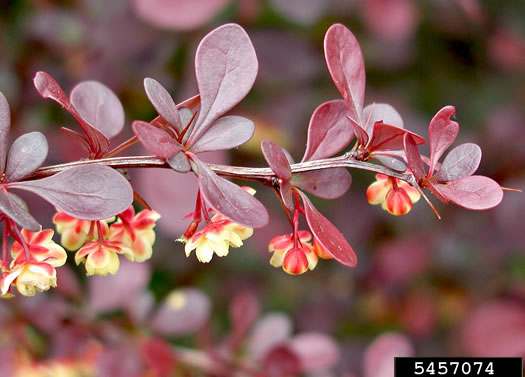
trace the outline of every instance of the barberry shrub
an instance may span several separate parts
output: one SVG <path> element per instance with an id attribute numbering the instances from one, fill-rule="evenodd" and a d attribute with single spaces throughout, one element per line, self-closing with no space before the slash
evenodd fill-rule
<path id="1" fill-rule="evenodd" d="M 193 254 L 202 262 L 227 255 L 230 247 L 240 247 L 247 238 L 270 221 L 266 208 L 255 196 L 255 190 L 232 183 L 231 178 L 259 183 L 275 192 L 291 230 L 269 241 L 270 263 L 290 274 L 301 274 L 316 267 L 319 259 L 331 259 L 352 268 L 358 262 L 355 252 L 337 227 L 314 206 L 309 194 L 328 200 L 338 199 L 350 189 L 352 179 L 348 169 L 360 169 L 375 173 L 376 180 L 367 190 L 367 200 L 394 215 L 406 215 L 422 196 L 437 214 L 424 190 L 443 202 L 474 210 L 484 210 L 497 206 L 503 198 L 503 188 L 489 177 L 474 175 L 481 161 L 481 148 L 472 142 L 457 146 L 440 162 L 442 156 L 455 140 L 459 130 L 454 107 L 446 106 L 437 112 L 428 127 L 429 156 L 422 156 L 417 147 L 427 142 L 425 138 L 405 129 L 401 115 L 391 105 L 378 103 L 364 105 L 365 71 L 363 58 L 358 42 L 350 30 L 340 24 L 332 25 L 325 34 L 324 51 L 329 74 L 342 97 L 321 104 L 314 110 L 309 123 L 306 149 L 300 162 L 295 163 L 288 152 L 270 140 L 262 140 L 261 151 L 269 167 L 254 168 L 208 164 L 202 158 L 201 152 L 229 150 L 246 143 L 254 133 L 254 123 L 246 117 L 227 115 L 249 92 L 257 76 L 258 60 L 249 36 L 238 24 L 226 24 L 212 31 L 199 43 L 195 58 L 195 71 L 199 94 L 177 102 L 160 83 L 150 77 L 144 80 L 145 94 L 159 115 L 154 120 L 134 120 L 131 124 L 135 136 L 119 145 L 111 146 L 110 140 L 123 129 L 125 121 L 123 107 L 114 93 L 101 83 L 90 81 L 78 83 L 68 96 L 56 81 L 45 72 L 36 72 L 34 85 L 41 96 L 55 101 L 76 119 L 80 129 L 61 128 L 62 132 L 85 152 L 85 159 L 42 168 L 49 148 L 45 137 L 40 131 L 22 135 L 8 148 L 10 113 L 6 98 L 0 92 L 0 167 L 1 171 L 0 220 L 4 223 L 0 289 L 4 297 L 13 295 L 15 288 L 22 295 L 30 296 L 58 285 L 56 268 L 66 263 L 67 251 L 75 253 L 74 262 L 84 265 L 88 275 L 117 274 L 122 258 L 141 263 L 151 257 L 155 240 L 155 224 L 160 215 L 145 202 L 119 169 L 160 167 L 198 177 L 198 187 L 195 193 L 195 209 L 187 216 L 189 225 L 178 241 L 185 243 L 186 256 Z M 53 241 L 54 230 L 42 229 L 16 191 L 30 191 L 52 204 L 58 211 L 52 219 L 61 238 L 62 247 Z M 152 155 L 114 157 L 138 141 Z M 305 218 L 308 230 L 299 227 L 301 217 Z M 137 212 L 132 202 L 145 208 Z"/>

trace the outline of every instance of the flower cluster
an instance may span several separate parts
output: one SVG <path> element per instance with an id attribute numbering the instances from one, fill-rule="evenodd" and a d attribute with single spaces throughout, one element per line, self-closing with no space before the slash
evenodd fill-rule
<path id="1" fill-rule="evenodd" d="M 406 182 L 401 180 L 378 173 L 376 176 L 376 181 L 369 186 L 366 193 L 367 197 L 369 203 L 375 205 L 381 204 L 381 208 L 393 215 L 398 216 L 408 214 L 412 208 L 412 204 L 417 202 L 420 198 L 420 194 L 418 190 Z"/>
<path id="2" fill-rule="evenodd" d="M 140 262 L 144 261 L 150 258 L 152 254 L 152 246 L 155 240 L 155 234 L 153 229 L 160 216 L 157 212 L 150 210 L 144 210 L 135 215 L 135 209 L 131 206 L 119 215 L 114 223 L 115 218 L 97 221 L 87 221 L 74 218 L 62 212 L 58 212 L 53 219 L 57 229 L 61 236 L 61 241 L 65 248 L 71 251 L 77 250 L 74 261 L 78 264 L 84 261 L 87 275 L 99 275 L 114 274 L 118 271 L 120 263 L 118 255 L 121 254 L 130 260 Z"/>

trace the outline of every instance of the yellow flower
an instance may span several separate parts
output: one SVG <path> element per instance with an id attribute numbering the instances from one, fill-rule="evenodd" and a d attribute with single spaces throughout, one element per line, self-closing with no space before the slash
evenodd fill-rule
<path id="1" fill-rule="evenodd" d="M 29 261 L 24 261 L 24 262 L 15 266 L 9 272 L 4 273 L 0 281 L 0 290 L 2 295 L 7 295 L 12 284 L 14 284 L 20 293 L 25 296 L 34 296 L 38 292 L 48 291 L 52 287 L 56 287 L 56 270 L 51 264 L 43 262 Z"/>
<path id="2" fill-rule="evenodd" d="M 110 226 L 109 233 L 109 239 L 120 242 L 123 245 L 131 249 L 134 255 L 133 261 L 141 262 L 150 258 L 152 254 L 152 246 L 155 241 L 155 233 L 153 229 L 156 221 L 161 217 L 156 211 L 148 210 L 143 210 L 136 215 L 132 205 L 125 211 L 118 215 L 118 220 Z"/>
<path id="3" fill-rule="evenodd" d="M 311 232 L 302 230 L 297 233 L 298 241 L 297 247 L 294 247 L 294 234 L 289 234 L 275 237 L 270 241 L 268 249 L 273 254 L 270 260 L 270 264 L 274 267 L 282 267 L 284 271 L 290 274 L 301 274 L 305 272 L 309 269 L 312 270 L 316 267 L 318 260 L 318 256 L 310 242 L 312 238 Z"/>
<path id="4" fill-rule="evenodd" d="M 110 240 L 98 240 L 96 241 L 87 242 L 75 255 L 75 261 L 77 265 L 84 261 L 86 270 L 88 276 L 95 275 L 99 275 L 116 274 L 120 265 L 118 254 L 124 254 L 128 259 L 133 260 L 133 252 L 128 248 L 124 246 L 119 242 Z"/>
<path id="5" fill-rule="evenodd" d="M 63 248 L 52 240 L 54 234 L 54 230 L 48 229 L 42 230 L 37 232 L 33 232 L 26 229 L 22 229 L 21 234 L 26 243 L 30 255 L 33 261 L 44 262 L 52 266 L 57 267 L 61 266 L 66 262 L 67 254 Z M 12 267 L 23 262 L 26 258 L 23 246 L 17 241 L 11 245 L 11 254 L 13 258 Z"/>
<path id="6" fill-rule="evenodd" d="M 407 214 L 412 208 L 412 204 L 417 202 L 420 198 L 420 194 L 417 189 L 408 184 L 407 182 L 378 173 L 376 176 L 376 181 L 369 186 L 366 193 L 369 203 L 374 205 L 381 204 L 382 208 L 391 214 L 397 216 Z"/>
<path id="7" fill-rule="evenodd" d="M 96 221 L 91 221 L 78 219 L 59 211 L 53 216 L 53 223 L 55 224 L 57 232 L 61 235 L 61 243 L 68 251 L 73 251 L 78 249 L 88 241 L 96 240 L 98 238 L 98 234 L 96 226 Z M 114 221 L 114 217 L 100 221 L 102 228 L 102 232 L 105 237 L 108 233 L 108 222 Z"/>
<path id="8" fill-rule="evenodd" d="M 195 233 L 190 239 L 186 241 L 185 250 L 186 256 L 189 256 L 193 250 L 196 250 L 197 259 L 201 262 L 206 263 L 210 262 L 214 253 L 221 257 L 226 256 L 229 251 L 229 247 L 239 247 L 243 245 L 243 240 L 248 238 L 254 233 L 252 228 L 242 226 L 225 219 L 219 215 L 215 215 L 207 225 Z"/>

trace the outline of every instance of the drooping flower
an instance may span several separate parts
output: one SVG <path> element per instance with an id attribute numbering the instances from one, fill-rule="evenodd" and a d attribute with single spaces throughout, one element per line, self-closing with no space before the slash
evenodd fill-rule
<path id="1" fill-rule="evenodd" d="M 80 220 L 82 219 L 75 218 L 63 212 L 59 211 L 53 216 L 53 223 L 55 224 L 57 232 L 61 235 L 61 243 L 68 251 L 73 251 L 78 249 L 88 241 L 97 240 L 98 234 L 96 227 L 96 221 Z M 102 232 L 105 237 L 108 235 L 109 230 L 108 223 L 113 222 L 115 217 L 100 221 L 102 228 Z"/>
<path id="2" fill-rule="evenodd" d="M 155 241 L 155 233 L 153 229 L 156 221 L 160 218 L 160 214 L 152 210 L 142 210 L 136 215 L 132 205 L 127 210 L 118 215 L 118 220 L 110 226 L 109 233 L 109 239 L 118 242 L 132 250 L 133 254 L 133 260 L 137 262 L 141 262 L 150 258 L 152 254 L 152 246 Z"/>
<path id="3" fill-rule="evenodd" d="M 56 270 L 51 264 L 44 262 L 39 262 L 28 260 L 26 260 L 21 263 L 16 265 L 8 272 L 4 273 L 0 281 L 0 290 L 2 295 L 4 296 L 8 295 L 11 285 L 14 284 L 20 293 L 25 296 L 34 296 L 38 290 L 38 292 L 42 292 L 48 290 L 52 287 L 56 287 Z"/>
<path id="4" fill-rule="evenodd" d="M 374 205 L 381 204 L 382 209 L 396 216 L 407 214 L 412 208 L 412 204 L 417 202 L 420 198 L 420 194 L 417 189 L 408 184 L 407 182 L 378 173 L 376 176 L 376 181 L 374 182 L 368 187 L 366 195 L 369 203 Z"/>
<path id="5" fill-rule="evenodd" d="M 294 233 L 275 237 L 270 241 L 268 249 L 273 254 L 270 260 L 270 264 L 277 268 L 282 267 L 284 271 L 290 274 L 301 274 L 307 271 L 308 269 L 313 270 L 316 266 L 318 261 L 318 257 L 311 243 L 312 235 L 309 231 L 302 230 L 297 232 L 297 244 L 294 243 Z"/>
<path id="6" fill-rule="evenodd" d="M 75 256 L 75 261 L 77 265 L 84 261 L 86 270 L 88 276 L 95 275 L 99 275 L 116 274 L 120 264 L 118 255 L 122 254 L 133 261 L 134 254 L 132 250 L 118 241 L 108 240 L 98 240 L 88 242 L 79 250 L 77 252 Z"/>
<path id="7" fill-rule="evenodd" d="M 243 240 L 249 238 L 253 233 L 253 229 L 232 222 L 224 218 L 220 215 L 216 214 L 207 225 L 195 233 L 190 239 L 186 241 L 185 250 L 186 256 L 190 255 L 192 250 L 196 250 L 197 259 L 201 262 L 206 263 L 210 262 L 214 253 L 220 257 L 226 256 L 229 251 L 229 247 L 239 247 L 243 245 Z"/>
<path id="8" fill-rule="evenodd" d="M 67 253 L 63 248 L 52 240 L 54 233 L 53 229 L 47 229 L 36 232 L 33 232 L 26 229 L 22 229 L 21 234 L 28 248 L 31 259 L 32 259 L 38 262 L 44 262 L 54 267 L 58 267 L 63 265 L 67 258 Z M 26 258 L 24 247 L 17 241 L 11 245 L 11 253 L 13 260 L 11 268 L 22 263 Z"/>

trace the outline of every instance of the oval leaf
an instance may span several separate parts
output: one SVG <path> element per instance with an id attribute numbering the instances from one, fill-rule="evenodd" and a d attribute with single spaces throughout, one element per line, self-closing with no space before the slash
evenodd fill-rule
<path id="1" fill-rule="evenodd" d="M 170 135 L 165 131 L 143 121 L 136 120 L 131 124 L 134 132 L 144 147 L 151 153 L 161 158 L 168 159 L 176 155 L 180 151 L 181 147 L 177 140 Z"/>
<path id="2" fill-rule="evenodd" d="M 443 184 L 434 184 L 434 188 L 447 199 L 456 204 L 462 207 L 473 210 L 484 210 L 492 208 L 498 205 L 503 200 L 503 191 L 498 183 L 488 177 L 482 176 L 470 176 Z"/>
<path id="3" fill-rule="evenodd" d="M 29 230 L 34 232 L 39 231 L 41 227 L 39 223 L 19 204 L 18 200 L 13 198 L 11 194 L 6 194 L 0 191 L 0 209 L 4 214 L 17 223 L 21 227 Z"/>
<path id="4" fill-rule="evenodd" d="M 228 111 L 244 98 L 251 88 L 257 75 L 258 65 L 256 54 L 250 39 L 242 27 L 235 24 L 226 24 L 214 30 L 202 39 L 197 49 L 195 61 L 196 77 L 200 93 L 201 104 L 200 113 L 191 136 L 188 141 L 188 145 L 193 145 L 213 122 L 216 119 Z"/>
<path id="5" fill-rule="evenodd" d="M 58 103 L 69 111 L 70 105 L 69 99 L 66 95 L 63 90 L 60 86 L 50 75 L 43 71 L 39 71 L 34 75 L 33 82 L 36 89 L 40 95 L 44 98 L 48 98 L 53 100 Z"/>
<path id="6" fill-rule="evenodd" d="M 365 128 L 369 135 L 371 135 L 373 128 L 372 126 L 377 122 L 381 122 L 400 128 L 404 128 L 404 123 L 402 119 L 400 114 L 392 106 L 388 104 L 378 103 L 374 103 L 365 107 L 363 111 L 363 119 L 365 123 Z"/>
<path id="7" fill-rule="evenodd" d="M 189 162 L 188 158 L 184 152 L 180 151 L 172 157 L 167 160 L 167 162 L 173 170 L 174 170 L 181 173 L 185 173 L 190 171 L 191 170 L 191 166 Z"/>
<path id="8" fill-rule="evenodd" d="M 249 227 L 258 228 L 265 226 L 269 220 L 269 216 L 267 210 L 258 200 L 237 185 L 215 174 L 205 163 L 194 157 L 192 159 L 198 169 L 199 181 L 199 190 L 209 206 L 219 213 L 233 222 Z"/>
<path id="9" fill-rule="evenodd" d="M 430 151 L 430 168 L 428 173 L 428 177 L 432 175 L 440 158 L 448 147 L 453 143 L 456 138 L 459 131 L 459 124 L 456 122 L 451 120 L 451 117 L 455 115 L 455 107 L 451 106 L 447 106 L 438 111 L 438 113 L 431 119 L 428 130 Z"/>
<path id="10" fill-rule="evenodd" d="M 99 82 L 93 81 L 84 81 L 75 86 L 71 93 L 71 102 L 81 117 L 83 119 L 93 127 L 99 131 L 108 139 L 113 137 L 120 133 L 124 126 L 125 119 L 123 106 L 118 98 L 112 90 Z"/>
<path id="11" fill-rule="evenodd" d="M 354 135 L 353 131 L 346 118 L 348 114 L 348 109 L 345 102 L 341 100 L 333 100 L 322 104 L 316 108 L 311 117 L 308 130 L 307 147 L 302 161 L 321 159 L 333 156 L 349 144 Z"/>
<path id="12" fill-rule="evenodd" d="M 404 139 L 404 147 L 407 160 L 408 167 L 412 172 L 417 180 L 419 181 L 425 177 L 425 171 L 422 159 L 416 144 L 413 138 L 410 134 L 405 134 Z"/>
<path id="13" fill-rule="evenodd" d="M 394 357 L 408 357 L 413 355 L 414 351 L 411 343 L 406 337 L 400 334 L 391 334 L 387 333 L 376 338 L 367 348 L 364 357 L 364 364 L 363 368 L 365 377 L 390 377 L 394 375 Z"/>
<path id="14" fill-rule="evenodd" d="M 7 154 L 9 133 L 11 121 L 10 116 L 10 109 L 7 100 L 1 91 L 0 93 L 0 172 L 4 172 Z"/>
<path id="15" fill-rule="evenodd" d="M 294 185 L 307 191 L 314 195 L 324 199 L 334 199 L 342 196 L 347 192 L 351 185 L 352 179 L 350 173 L 344 168 L 333 168 L 294 174 L 292 181 Z"/>
<path id="16" fill-rule="evenodd" d="M 299 190 L 299 192 L 302 198 L 306 216 L 306 219 L 311 231 L 321 244 L 332 257 L 342 264 L 351 267 L 355 267 L 357 260 L 355 253 L 344 237 L 335 226 L 318 211 L 313 205 L 307 196 Z"/>
<path id="17" fill-rule="evenodd" d="M 207 151 L 226 150 L 236 148 L 250 140 L 254 133 L 255 127 L 254 123 L 249 119 L 239 116 L 227 116 L 219 119 L 203 134 L 191 148 L 191 151 L 198 153 Z"/>
<path id="18" fill-rule="evenodd" d="M 349 117 L 361 127 L 363 126 L 362 117 L 365 86 L 365 71 L 363 58 L 359 43 L 351 31 L 341 24 L 334 24 L 327 30 L 324 40 L 324 48 L 326 61 L 331 77 L 347 104 L 350 112 Z"/>
<path id="19" fill-rule="evenodd" d="M 460 145 L 451 150 L 445 158 L 437 175 L 438 180 L 447 182 L 457 180 L 474 174 L 478 168 L 481 160 L 482 154 L 481 148 L 477 145 L 472 143 L 466 143 L 461 145 Z"/>
<path id="20" fill-rule="evenodd" d="M 11 146 L 7 159 L 6 174 L 8 182 L 11 181 L 16 181 L 34 172 L 37 168 L 41 166 L 47 156 L 48 150 L 48 144 L 44 135 L 39 132 L 31 132 L 18 137 Z"/>
<path id="21" fill-rule="evenodd" d="M 289 338 L 292 332 L 292 322 L 289 316 L 282 313 L 275 312 L 266 314 L 256 322 L 246 342 L 248 352 L 255 360 L 259 360 L 264 357 L 265 353 L 275 346 Z"/>
<path id="22" fill-rule="evenodd" d="M 305 333 L 295 337 L 289 342 L 292 349 L 298 356 L 301 361 L 301 366 L 304 371 L 324 370 L 332 368 L 336 365 L 340 357 L 340 353 L 338 345 L 330 336 L 320 333 Z"/>
<path id="23" fill-rule="evenodd" d="M 133 192 L 129 183 L 121 174 L 109 167 L 98 165 L 85 165 L 70 168 L 47 178 L 30 181 L 12 183 L 8 186 L 32 192 L 40 196 L 62 211 L 73 217 L 86 220 L 98 220 L 111 217 L 122 212 L 130 206 L 133 200 Z"/>
<path id="24" fill-rule="evenodd" d="M 399 150 L 404 148 L 404 136 L 407 134 L 411 135 L 416 145 L 424 144 L 426 140 L 416 134 L 398 127 L 379 122 L 376 122 L 373 126 L 372 136 L 366 148 L 371 154 L 375 151 L 382 151 Z"/>
<path id="25" fill-rule="evenodd" d="M 386 154 L 374 154 L 374 158 L 380 162 L 383 165 L 387 167 L 396 171 L 403 172 L 406 170 L 407 166 L 404 161 L 393 156 Z"/>
<path id="26" fill-rule="evenodd" d="M 176 129 L 177 133 L 181 132 L 183 128 L 176 104 L 171 96 L 168 92 L 160 83 L 155 80 L 147 77 L 144 81 L 144 87 L 148 98 L 160 116 Z"/>
<path id="27" fill-rule="evenodd" d="M 287 157 L 284 151 L 279 146 L 272 142 L 268 140 L 263 140 L 261 143 L 261 149 L 263 153 L 265 159 L 268 164 L 277 177 L 285 181 L 289 181 L 292 177 L 291 167 Z"/>

